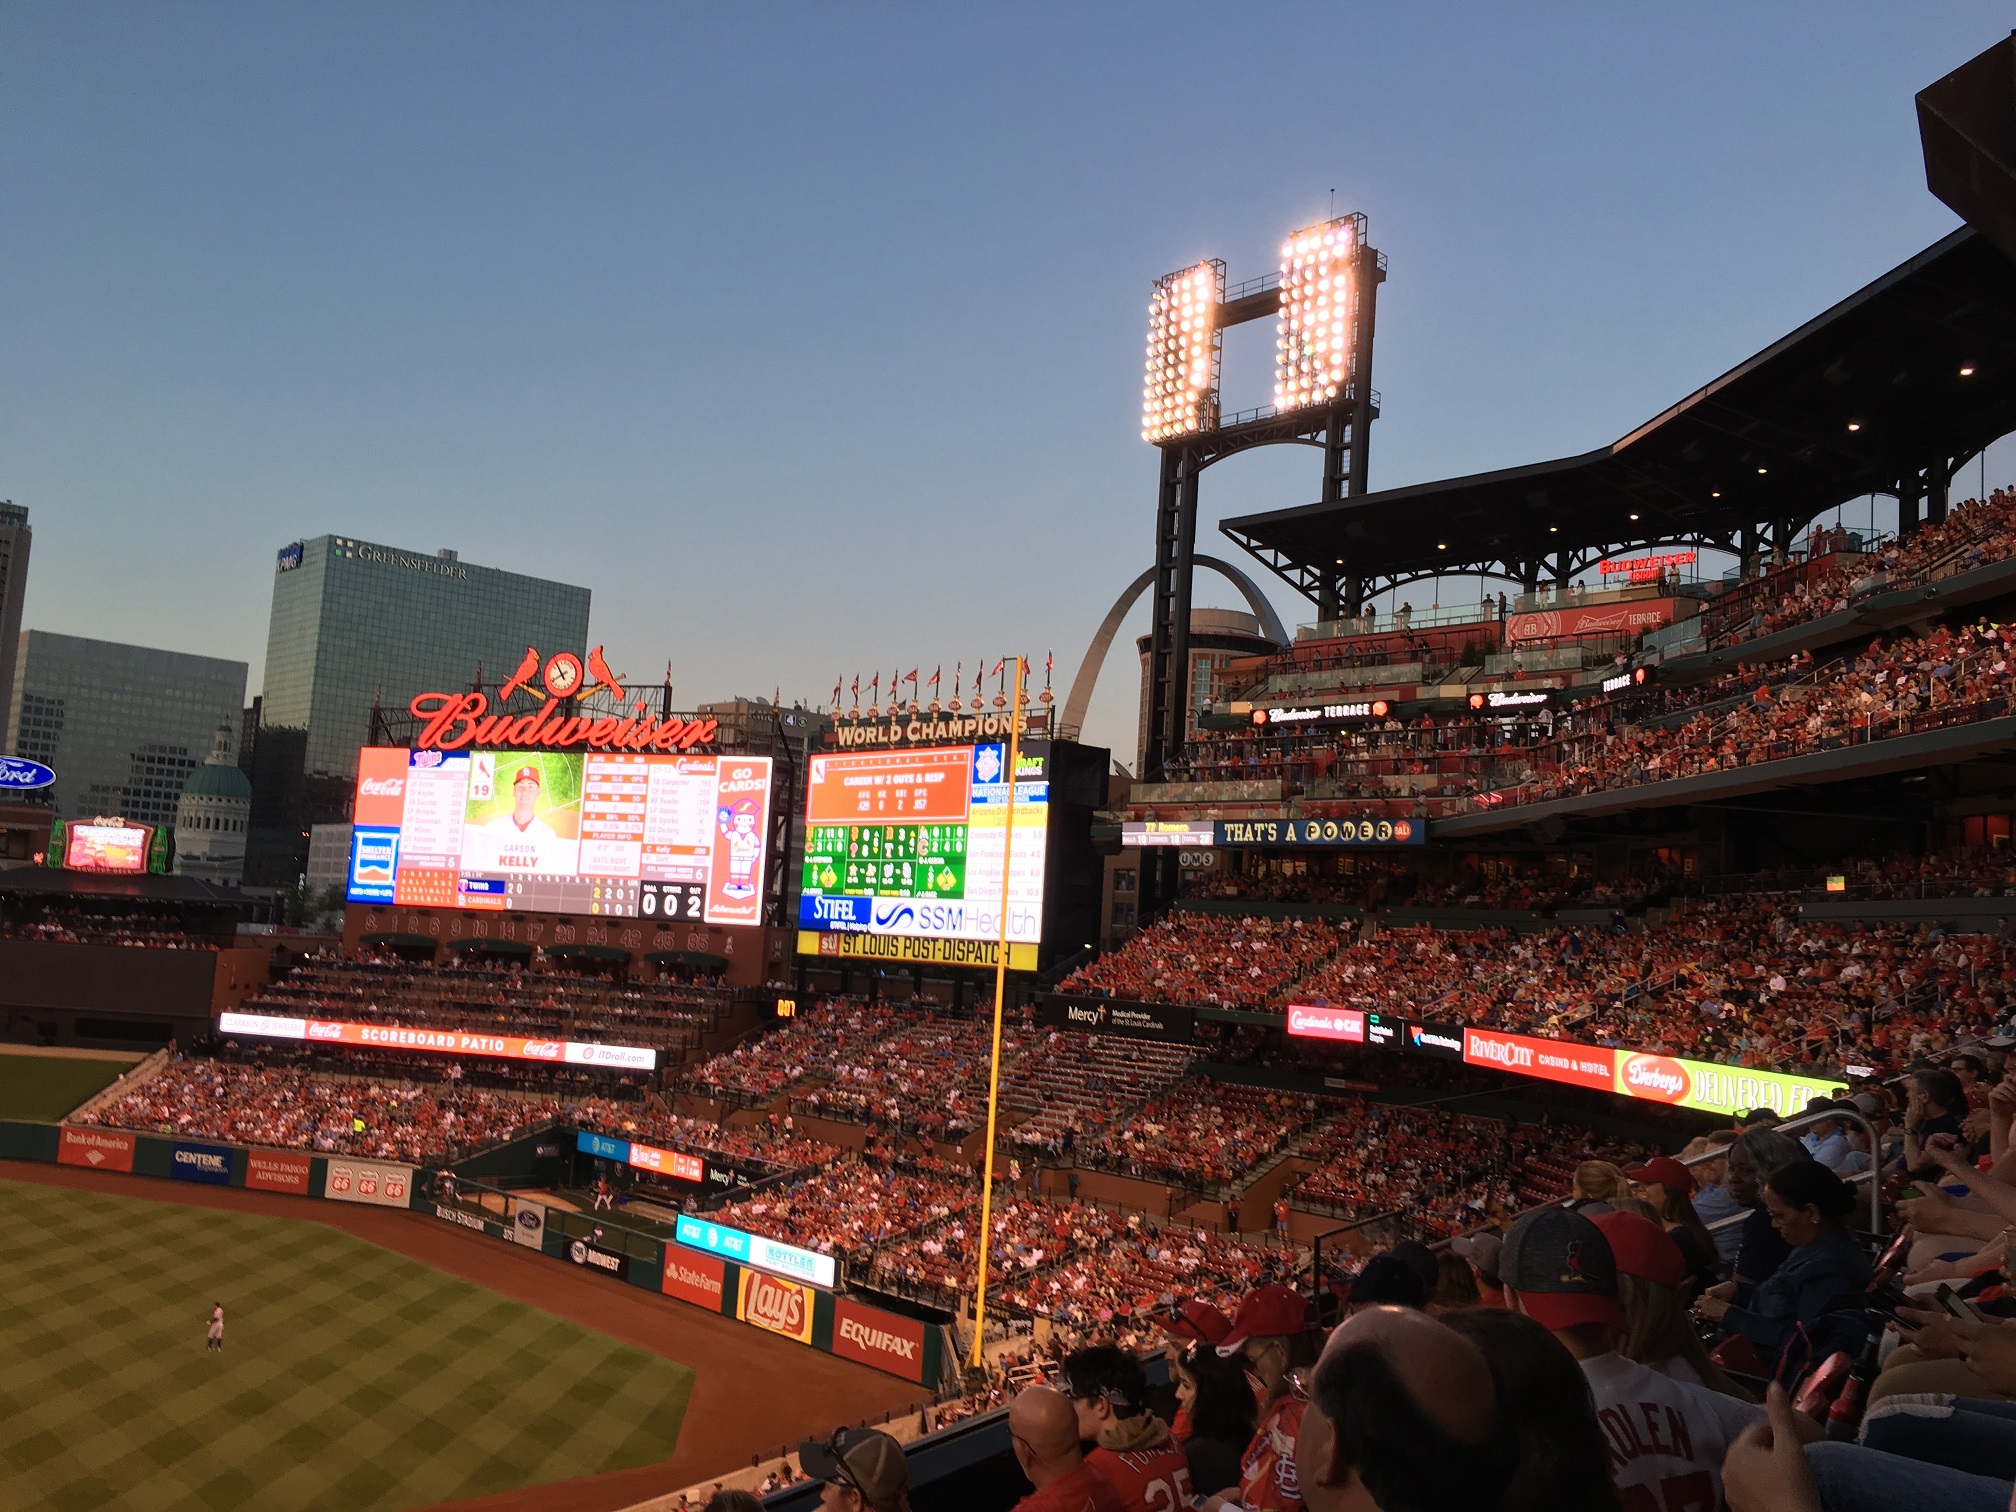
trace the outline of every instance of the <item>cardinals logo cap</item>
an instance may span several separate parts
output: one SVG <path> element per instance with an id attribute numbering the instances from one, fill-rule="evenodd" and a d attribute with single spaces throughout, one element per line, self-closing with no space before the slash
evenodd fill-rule
<path id="1" fill-rule="evenodd" d="M 1517 1295 L 1521 1309 L 1551 1331 L 1582 1324 L 1602 1324 L 1623 1332 L 1628 1324 L 1619 1298 L 1616 1259 L 1602 1231 L 1588 1217 L 1562 1207 L 1545 1207 L 1524 1215 L 1513 1225 L 1504 1242 L 1500 1265 L 1500 1282 Z"/>

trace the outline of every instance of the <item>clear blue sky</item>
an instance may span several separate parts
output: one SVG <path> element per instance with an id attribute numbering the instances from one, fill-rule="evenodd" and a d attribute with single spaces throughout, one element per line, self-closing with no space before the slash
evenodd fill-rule
<path id="1" fill-rule="evenodd" d="M 614 664 L 650 676 L 670 657 L 682 700 L 771 691 L 822 701 L 838 675 L 1056 650 L 1060 691 L 1111 598 L 1149 562 L 1156 456 L 1137 436 L 1148 283 L 1202 255 L 1224 256 L 1235 281 L 1273 268 L 1281 234 L 1337 208 L 1364 211 L 1392 272 L 1380 302 L 1375 488 L 1575 452 L 1613 439 L 1954 226 L 1924 187 L 1911 94 L 2006 31 L 1998 5 L 1304 7 L 547 4 L 125 5 L 17 0 L 0 11 L 0 494 L 30 508 L 36 536 L 27 625 L 250 660 L 258 688 L 275 548 L 328 530 L 587 584 Z M 1298 449 L 1226 463 L 1206 479 L 1204 541 L 1223 516 L 1314 499 L 1317 454 Z M 1227 408 L 1269 399 L 1271 341 L 1258 325 L 1228 338 Z M 1137 668 L 1110 664 L 1088 733 L 1131 759 Z M 1281 588 L 1284 619 L 1313 617 Z"/>

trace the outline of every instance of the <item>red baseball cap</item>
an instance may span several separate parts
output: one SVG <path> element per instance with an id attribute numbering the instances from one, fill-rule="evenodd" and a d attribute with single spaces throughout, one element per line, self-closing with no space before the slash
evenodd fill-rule
<path id="1" fill-rule="evenodd" d="M 1552 1205 L 1529 1212 L 1515 1222 L 1504 1240 L 1499 1279 L 1517 1298 L 1519 1309 L 1553 1332 L 1581 1324 L 1602 1324 L 1622 1333 L 1629 1327 L 1617 1290 L 1617 1266 L 1604 1234 L 1586 1215 Z"/>
<path id="2" fill-rule="evenodd" d="M 1685 1260 L 1678 1246 L 1666 1231 L 1637 1213 L 1613 1212 L 1591 1215 L 1591 1220 L 1602 1232 L 1611 1247 L 1617 1270 L 1676 1290 L 1684 1284 L 1687 1276 Z"/>
<path id="3" fill-rule="evenodd" d="M 1308 1302 L 1298 1291 L 1284 1285 L 1272 1284 L 1255 1289 L 1243 1298 L 1232 1321 L 1230 1332 L 1216 1346 L 1221 1357 L 1238 1354 L 1249 1337 L 1291 1336 L 1303 1332 L 1308 1325 Z"/>
<path id="4" fill-rule="evenodd" d="M 1666 1156 L 1659 1156 L 1647 1161 L 1644 1165 L 1625 1171 L 1627 1179 L 1636 1183 L 1661 1185 L 1682 1195 L 1691 1195 L 1695 1189 L 1695 1180 L 1689 1169 L 1677 1160 Z"/>
<path id="5" fill-rule="evenodd" d="M 541 785 L 540 773 L 536 767 L 530 764 L 519 767 L 513 777 L 513 785 L 529 781 L 535 785 Z"/>
<path id="6" fill-rule="evenodd" d="M 1158 1315 L 1158 1321 L 1165 1332 L 1176 1338 L 1209 1343 L 1215 1345 L 1223 1341 L 1233 1325 L 1217 1307 L 1192 1297 L 1173 1304 L 1170 1309 Z"/>

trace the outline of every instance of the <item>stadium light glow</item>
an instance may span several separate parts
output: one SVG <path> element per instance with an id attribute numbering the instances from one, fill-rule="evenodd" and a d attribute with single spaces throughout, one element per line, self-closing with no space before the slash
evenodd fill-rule
<path id="1" fill-rule="evenodd" d="M 1150 319 L 1144 382 L 1142 438 L 1154 442 L 1215 427 L 1218 416 L 1218 385 L 1222 336 L 1216 320 L 1225 289 L 1225 263 L 1213 258 L 1158 279 L 1149 309 Z"/>
<path id="2" fill-rule="evenodd" d="M 1293 232 L 1282 246 L 1275 405 L 1283 411 L 1327 403 L 1337 398 L 1350 376 L 1357 310 L 1353 274 L 1358 238 L 1358 218 L 1345 217 Z"/>

